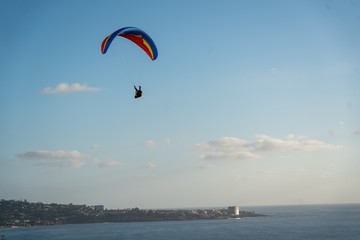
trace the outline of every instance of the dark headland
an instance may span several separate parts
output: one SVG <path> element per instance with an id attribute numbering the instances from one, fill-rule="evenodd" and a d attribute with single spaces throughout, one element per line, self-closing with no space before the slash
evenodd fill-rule
<path id="1" fill-rule="evenodd" d="M 108 222 L 124 222 L 147 221 L 189 220 L 212 219 L 220 219 L 239 218 L 265 216 L 251 211 L 240 211 L 238 206 L 221 209 L 167 209 L 143 210 L 138 208 L 110 210 L 104 209 L 103 205 L 92 206 L 68 204 L 45 204 L 40 202 L 32 203 L 26 201 L 6 200 L 0 200 L 0 228 L 11 228 L 22 227 L 41 226 L 61 224 L 95 223 Z"/>

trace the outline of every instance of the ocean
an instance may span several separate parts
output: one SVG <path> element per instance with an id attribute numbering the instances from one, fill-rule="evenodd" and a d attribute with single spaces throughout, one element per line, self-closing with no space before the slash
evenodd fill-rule
<path id="1" fill-rule="evenodd" d="M 250 211 L 254 210 L 257 213 L 268 215 L 264 217 L 243 218 L 239 219 L 208 220 L 174 221 L 144 222 L 109 223 L 83 224 L 77 224 L 11 229 L 0 229 L 0 237 L 6 233 L 8 240 L 59 240 L 76 239 L 97 240 L 101 239 L 112 240 L 133 240 L 137 239 L 160 240 L 201 240 L 205 239 L 214 240 L 222 239 L 227 240 L 250 239 L 263 240 L 261 239 L 289 240 L 323 240 L 327 239 L 360 240 L 360 204 L 348 204 L 346 205 L 312 205 L 290 206 L 248 207 L 240 207 L 240 210 Z"/>

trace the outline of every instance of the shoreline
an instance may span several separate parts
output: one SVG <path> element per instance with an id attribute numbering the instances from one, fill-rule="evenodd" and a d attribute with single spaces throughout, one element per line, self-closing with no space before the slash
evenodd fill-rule
<path id="1" fill-rule="evenodd" d="M 84 222 L 64 223 L 54 224 L 44 225 L 24 226 L 13 226 L 9 227 L 5 226 L 0 226 L 0 230 L 12 230 L 22 228 L 28 228 L 43 227 L 54 226 L 71 225 L 94 224 L 119 223 L 123 223 L 144 222 L 153 222 L 174 221 L 189 221 L 210 220 L 221 220 L 236 219 L 251 218 L 249 217 L 243 217 L 233 216 L 235 217 L 219 218 L 198 218 L 178 219 L 160 219 L 146 220 L 142 220 L 112 221 L 101 221 L 95 222 L 97 221 L 91 222 Z M 266 215 L 262 214 L 258 214 L 258 216 L 252 216 L 255 217 L 266 217 Z"/>
<path id="2" fill-rule="evenodd" d="M 104 208 L 104 205 L 97 205 L 93 206 L 66 204 L 45 204 L 40 202 L 36 203 L 30 203 L 26 201 L 6 200 L 0 200 L 0 211 L 2 214 L 0 217 L 0 227 L 10 229 L 21 227 L 42 226 L 68 224 L 94 223 L 109 222 L 137 222 L 160 221 L 192 220 L 211 219 L 220 219 L 252 217 L 263 216 L 262 214 L 258 214 L 253 211 L 240 211 L 239 206 L 232 206 L 222 209 L 180 209 L 174 210 L 158 209 L 154 210 L 150 209 L 145 210 L 137 208 L 110 210 Z"/>

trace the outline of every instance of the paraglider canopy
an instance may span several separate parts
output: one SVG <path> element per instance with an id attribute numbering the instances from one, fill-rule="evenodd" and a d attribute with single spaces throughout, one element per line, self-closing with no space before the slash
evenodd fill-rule
<path id="1" fill-rule="evenodd" d="M 104 39 L 101 46 L 101 50 L 102 54 L 106 53 L 113 40 L 116 36 L 120 36 L 129 39 L 143 49 L 149 56 L 153 61 L 157 58 L 158 54 L 156 46 L 154 42 L 150 37 L 150 36 L 140 29 L 135 27 L 124 27 L 114 32 Z"/>

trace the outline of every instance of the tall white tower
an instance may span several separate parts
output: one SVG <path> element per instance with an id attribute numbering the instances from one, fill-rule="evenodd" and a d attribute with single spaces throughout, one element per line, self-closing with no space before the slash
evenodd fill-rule
<path id="1" fill-rule="evenodd" d="M 239 215 L 239 206 L 231 206 L 227 208 L 229 209 L 228 210 L 229 214 L 237 216 Z"/>

